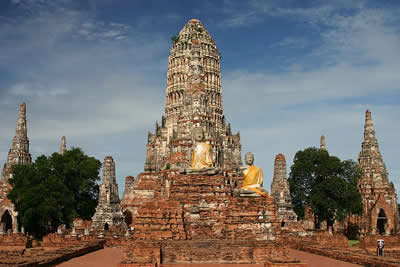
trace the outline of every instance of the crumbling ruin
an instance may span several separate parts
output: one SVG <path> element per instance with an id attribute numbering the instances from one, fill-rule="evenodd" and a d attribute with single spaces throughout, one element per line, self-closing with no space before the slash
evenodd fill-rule
<path id="1" fill-rule="evenodd" d="M 118 186 L 116 182 L 115 169 L 115 162 L 111 156 L 107 156 L 104 160 L 102 172 L 103 172 L 102 182 L 99 188 L 99 195 L 98 206 L 96 207 L 96 211 L 92 219 L 92 223 L 91 228 L 96 229 L 109 230 L 110 227 L 121 227 L 125 226 L 124 216 L 123 216 L 120 204 L 120 201 L 118 193 Z"/>
<path id="2" fill-rule="evenodd" d="M 0 215 L 1 217 L 0 230 L 3 234 L 11 229 L 16 233 L 19 231 L 17 220 L 17 213 L 12 202 L 6 197 L 12 188 L 8 181 L 12 176 L 12 167 L 19 164 L 31 164 L 32 162 L 31 154 L 29 152 L 29 140 L 27 134 L 26 105 L 24 102 L 20 106 L 16 129 L 16 133 L 13 139 L 11 147 L 8 154 L 8 157 L 3 169 L 0 184 Z"/>
<path id="3" fill-rule="evenodd" d="M 292 224 L 297 221 L 297 216 L 293 209 L 293 204 L 292 206 L 289 186 L 287 178 L 287 173 L 286 160 L 283 154 L 279 154 L 275 157 L 274 168 L 274 173 L 273 180 L 271 186 L 271 195 L 275 200 L 278 207 L 278 216 L 281 220 L 281 226 L 284 227 L 287 223 Z"/>

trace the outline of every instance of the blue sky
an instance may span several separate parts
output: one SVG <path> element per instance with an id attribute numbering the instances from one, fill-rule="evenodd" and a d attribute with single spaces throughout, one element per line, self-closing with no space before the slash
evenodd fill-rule
<path id="1" fill-rule="evenodd" d="M 319 146 L 320 135 L 325 134 L 329 152 L 339 158 L 357 160 L 363 136 L 364 113 L 367 108 L 371 109 L 380 148 L 391 179 L 399 193 L 400 187 L 400 167 L 398 162 L 400 119 L 400 10 L 400 1 L 319 0 L 307 1 L 283 0 L 275 1 L 192 1 L 55 0 L 0 0 L 0 165 L 4 164 L 14 134 L 19 104 L 23 101 L 27 102 L 28 130 L 33 157 L 58 151 L 62 134 L 66 136 L 68 146 L 81 147 L 86 153 L 102 160 L 110 154 L 116 162 L 117 180 L 122 194 L 125 177 L 129 175 L 136 177 L 143 169 L 148 130 L 154 131 L 155 120 L 160 120 L 164 110 L 167 66 L 172 36 L 179 32 L 186 22 L 192 18 L 198 18 L 214 38 L 222 57 L 221 63 L 224 112 L 234 132 L 241 131 L 243 153 L 251 150 L 255 155 L 255 164 L 263 168 L 264 187 L 269 189 L 273 174 L 273 161 L 278 152 L 285 154 L 289 168 L 297 151 L 312 146 Z"/>

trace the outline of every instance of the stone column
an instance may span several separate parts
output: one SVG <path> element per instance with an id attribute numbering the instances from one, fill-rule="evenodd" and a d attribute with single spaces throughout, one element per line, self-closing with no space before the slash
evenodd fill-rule
<path id="1" fill-rule="evenodd" d="M 0 223 L 0 234 L 1 234 L 5 235 L 6 233 L 6 229 L 5 231 L 6 225 L 5 223 Z"/>
<path id="2" fill-rule="evenodd" d="M 327 151 L 326 147 L 326 143 L 325 136 L 322 135 L 321 137 L 320 144 L 320 149 L 323 150 Z"/>
<path id="3" fill-rule="evenodd" d="M 62 136 L 61 140 L 60 153 L 58 154 L 62 154 L 60 155 L 64 154 L 65 150 L 66 152 L 66 137 L 64 136 Z"/>

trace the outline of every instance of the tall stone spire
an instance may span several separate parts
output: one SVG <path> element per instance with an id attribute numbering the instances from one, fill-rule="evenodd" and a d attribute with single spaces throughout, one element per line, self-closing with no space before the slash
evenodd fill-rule
<path id="1" fill-rule="evenodd" d="M 275 159 L 274 166 L 274 172 L 273 181 L 271 185 L 271 194 L 275 201 L 278 206 L 278 216 L 282 221 L 284 225 L 289 222 L 293 222 L 297 221 L 297 216 L 294 211 L 291 201 L 290 191 L 288 182 L 287 177 L 287 173 L 286 160 L 283 154 L 278 154 Z"/>
<path id="2" fill-rule="evenodd" d="M 212 159 L 216 166 L 226 170 L 238 170 L 241 165 L 241 149 L 239 133 L 232 135 L 231 130 L 227 125 L 223 114 L 221 81 L 220 58 L 215 42 L 200 21 L 195 18 L 188 22 L 174 39 L 169 58 L 167 80 L 165 114 L 162 118 L 161 128 L 157 123 L 155 134 L 149 132 L 145 167 L 145 171 L 155 171 L 163 169 L 169 166 L 172 170 L 187 167 L 193 142 L 192 132 L 195 127 L 202 128 L 206 142 L 211 145 L 212 153 Z"/>
<path id="3" fill-rule="evenodd" d="M 99 188 L 99 195 L 98 206 L 96 207 L 96 211 L 92 219 L 92 229 L 103 229 L 107 230 L 110 226 L 125 226 L 124 217 L 121 209 L 118 191 L 118 186 L 116 182 L 115 169 L 115 162 L 111 156 L 107 156 L 104 160 L 102 173 L 103 171 L 102 183 Z"/>
<path id="4" fill-rule="evenodd" d="M 16 132 L 12 142 L 11 147 L 9 151 L 7 160 L 2 171 L 2 178 L 0 182 L 0 217 L 2 218 L 8 213 L 11 217 L 11 222 L 6 223 L 2 222 L 0 224 L 0 228 L 5 227 L 5 230 L 11 229 L 15 232 L 18 232 L 18 226 L 17 217 L 18 215 L 13 204 L 7 197 L 7 195 L 12 188 L 8 181 L 12 176 L 12 170 L 13 166 L 20 164 L 31 164 L 32 160 L 31 156 L 29 152 L 29 141 L 27 135 L 26 105 L 24 102 L 20 106 L 18 118 L 16 126 Z"/>
<path id="5" fill-rule="evenodd" d="M 377 168 L 379 169 L 379 173 L 386 182 L 388 178 L 388 174 L 380 152 L 378 142 L 375 133 L 374 124 L 373 126 L 371 111 L 367 109 L 365 113 L 364 138 L 358 160 L 360 166 L 363 172 L 363 176 L 366 177 L 372 178 L 374 170 Z"/>
<path id="6" fill-rule="evenodd" d="M 9 151 L 7 161 L 4 166 L 2 173 L 2 179 L 7 180 L 12 177 L 12 166 L 19 164 L 31 164 L 32 160 L 31 156 L 29 152 L 29 141 L 27 135 L 27 131 L 26 108 L 26 103 L 21 103 L 16 128 L 16 133 L 13 139 L 11 147 Z"/>
<path id="7" fill-rule="evenodd" d="M 60 150 L 59 154 L 62 154 L 60 155 L 64 154 L 65 150 L 66 152 L 66 137 L 64 136 L 62 136 L 61 141 Z"/>
<path id="8" fill-rule="evenodd" d="M 320 149 L 322 150 L 326 150 L 324 151 L 328 150 L 326 148 L 326 142 L 325 137 L 323 134 L 321 137 L 320 144 Z"/>
<path id="9" fill-rule="evenodd" d="M 388 173 L 381 154 L 379 148 L 372 119 L 371 111 L 367 109 L 365 113 L 364 138 L 359 155 L 358 162 L 362 172 L 361 177 L 358 182 L 358 187 L 362 197 L 363 206 L 364 210 L 360 220 L 358 221 L 360 228 L 369 233 L 378 233 L 385 234 L 398 232 L 399 216 L 397 204 L 397 196 L 393 185 L 388 178 Z"/>

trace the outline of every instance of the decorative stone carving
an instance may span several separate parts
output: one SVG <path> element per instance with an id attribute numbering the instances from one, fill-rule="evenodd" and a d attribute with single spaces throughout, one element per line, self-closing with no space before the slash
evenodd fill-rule
<path id="1" fill-rule="evenodd" d="M 287 171 L 286 160 L 283 154 L 279 154 L 275 157 L 274 168 L 274 173 L 273 180 L 271 186 L 271 195 L 275 200 L 278 207 L 278 216 L 282 221 L 282 226 L 286 226 L 286 223 L 297 222 L 297 216 L 293 209 L 287 177 Z"/>
<path id="2" fill-rule="evenodd" d="M 102 183 L 99 189 L 99 202 L 94 215 L 92 218 L 92 229 L 101 229 L 108 230 L 111 226 L 125 227 L 124 217 L 122 213 L 118 192 L 118 186 L 116 182 L 115 171 L 115 164 L 113 159 L 110 155 L 104 158 L 103 169 L 103 176 Z"/>
<path id="3" fill-rule="evenodd" d="M 254 159 L 254 155 L 250 152 L 246 152 L 245 159 L 246 165 L 241 168 L 244 178 L 243 187 L 235 190 L 235 196 L 258 197 L 262 196 L 265 197 L 269 197 L 267 191 L 262 187 L 263 181 L 263 174 L 261 168 L 257 167 L 253 165 Z"/>
<path id="4" fill-rule="evenodd" d="M 167 86 L 165 114 L 161 120 L 161 126 L 157 122 L 154 134 L 149 132 L 144 171 L 158 171 L 166 169 L 174 169 L 178 170 L 187 169 L 191 162 L 191 150 L 195 142 L 192 138 L 192 132 L 195 127 L 203 128 L 204 142 L 210 145 L 210 155 L 213 166 L 229 171 L 238 171 L 241 165 L 241 154 L 240 133 L 233 135 L 229 124 L 227 125 L 223 114 L 220 63 L 220 56 L 212 37 L 198 20 L 193 19 L 186 24 L 177 37 L 177 41 L 173 45 L 170 52 L 167 76 Z"/>

